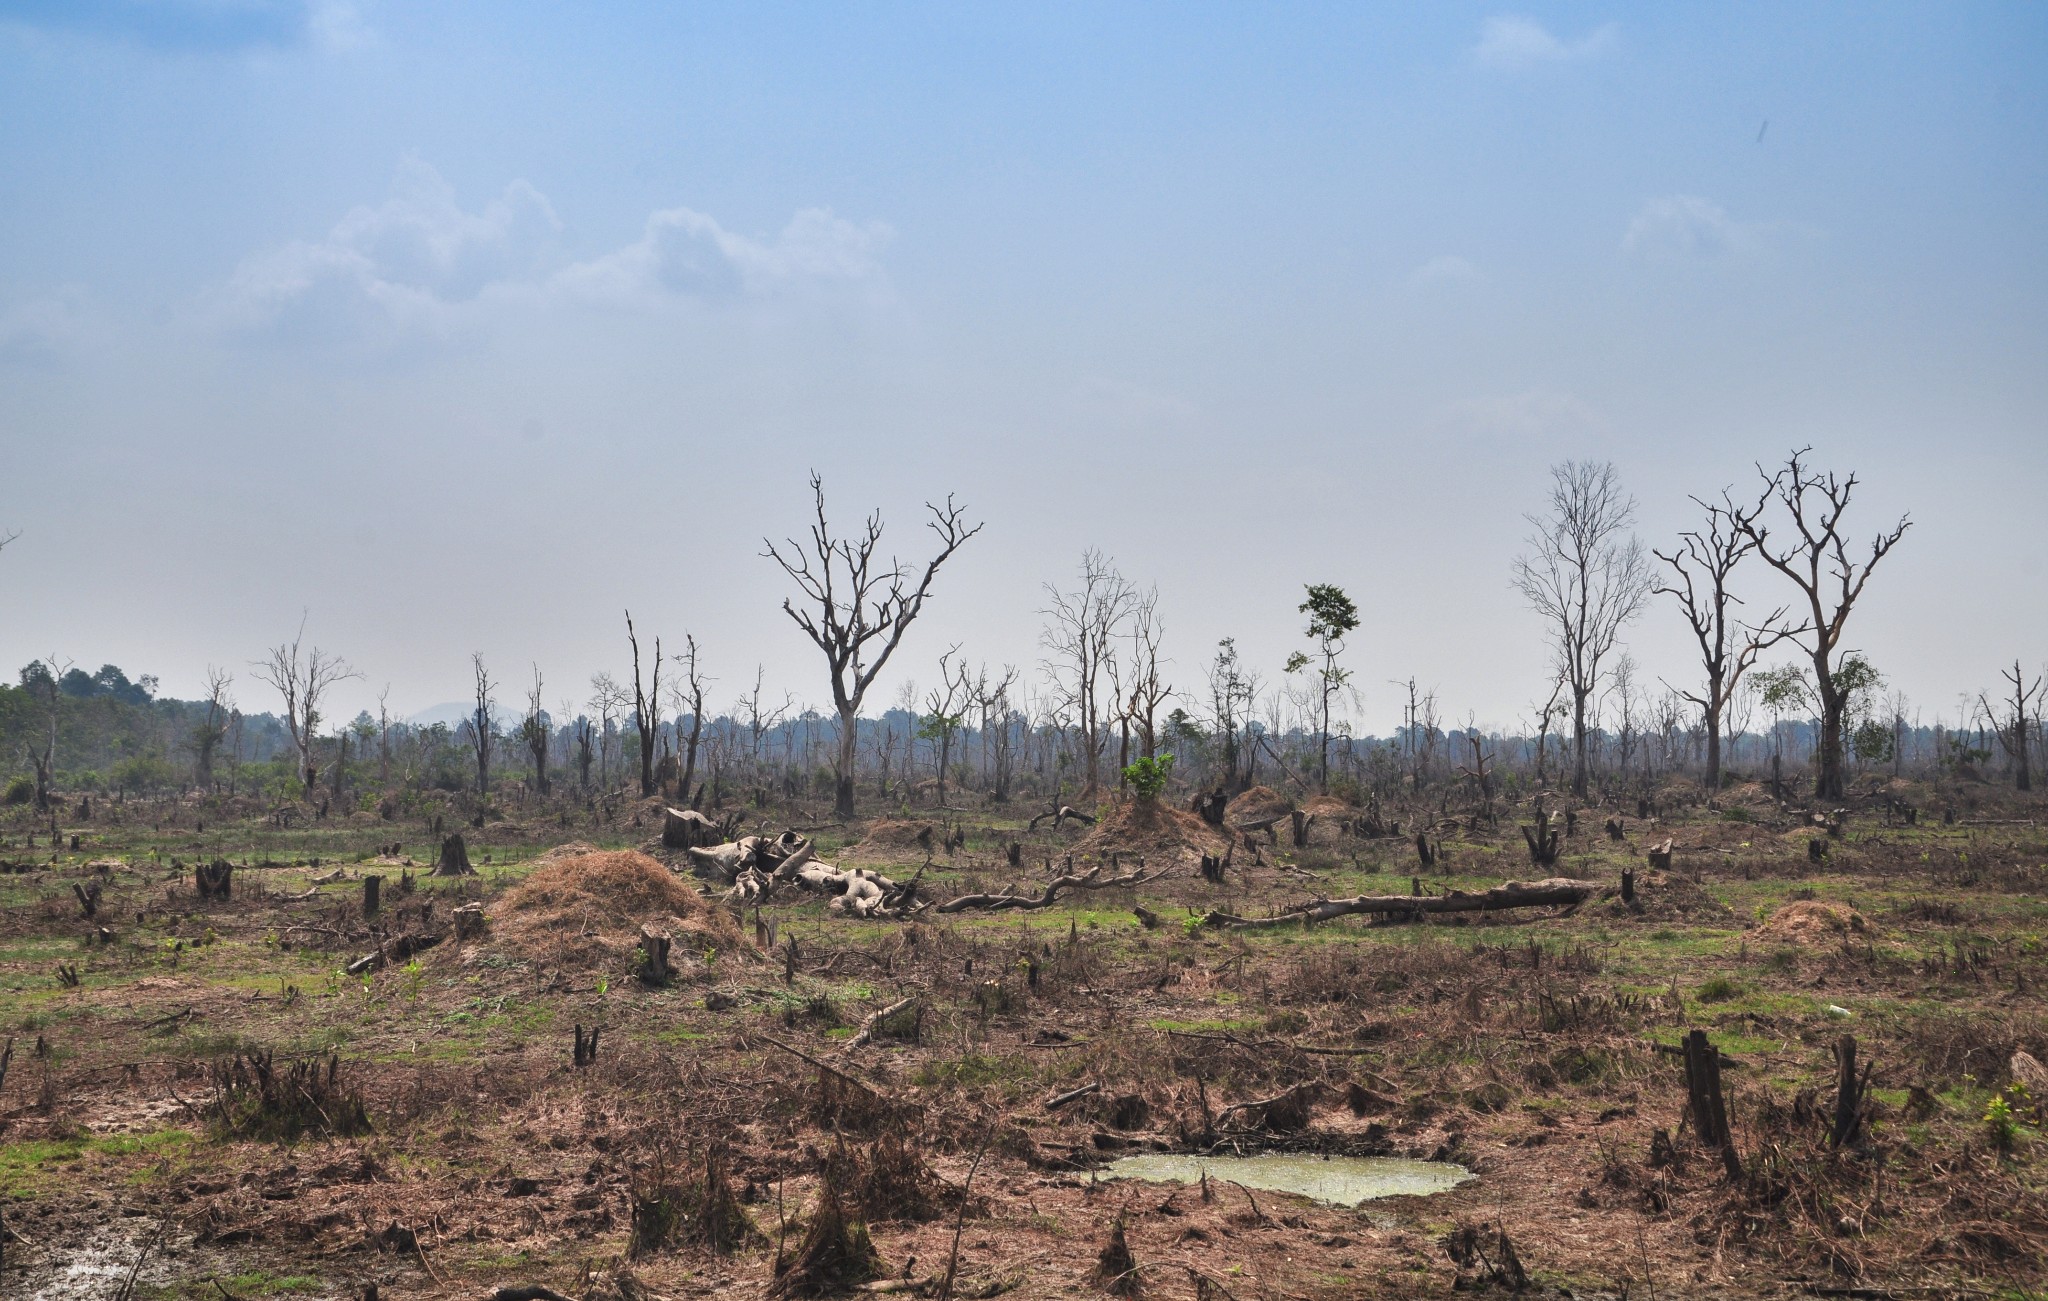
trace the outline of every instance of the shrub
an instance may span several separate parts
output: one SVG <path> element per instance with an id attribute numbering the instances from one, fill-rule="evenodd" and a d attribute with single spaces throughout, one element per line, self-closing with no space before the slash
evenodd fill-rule
<path id="1" fill-rule="evenodd" d="M 1168 754 L 1156 757 L 1141 757 L 1123 770 L 1123 778 L 1130 786 L 1138 799 L 1145 801 L 1154 801 L 1164 792 L 1174 763 L 1174 755 Z"/>
<path id="2" fill-rule="evenodd" d="M 1705 981 L 1696 992 L 1697 999 L 1703 1003 L 1716 1003 L 1734 1001 L 1743 993 L 1742 986 L 1736 981 L 1726 976 L 1716 976 Z"/>
<path id="3" fill-rule="evenodd" d="M 6 786 L 4 796 L 0 796 L 0 802 L 10 806 L 17 806 L 27 804 L 34 798 L 34 782 L 27 775 L 17 775 Z"/>

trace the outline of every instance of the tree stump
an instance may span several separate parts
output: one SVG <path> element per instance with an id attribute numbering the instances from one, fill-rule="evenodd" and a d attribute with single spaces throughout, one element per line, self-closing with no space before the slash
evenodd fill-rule
<path id="1" fill-rule="evenodd" d="M 1703 1146 L 1720 1151 L 1731 1177 L 1739 1175 L 1740 1165 L 1732 1141 L 1720 1079 L 1719 1053 L 1710 1045 L 1705 1030 L 1694 1029 L 1688 1035 L 1683 1048 L 1689 1112 L 1697 1139 Z"/>
<path id="2" fill-rule="evenodd" d="M 194 874 L 195 888 L 201 900 L 227 900 L 231 897 L 233 865 L 224 859 L 215 859 L 212 863 L 196 865 Z"/>
<path id="3" fill-rule="evenodd" d="M 1863 1117 L 1863 1102 L 1868 1081 L 1868 1067 L 1860 1079 L 1857 1070 L 1857 1046 L 1854 1036 L 1844 1034 L 1837 1042 L 1834 1049 L 1837 1065 L 1837 1093 L 1829 1137 L 1830 1146 L 1839 1148 L 1852 1144 L 1860 1137 Z"/>
<path id="4" fill-rule="evenodd" d="M 1816 864 L 1824 862 L 1828 852 L 1826 840 L 1821 837 L 1814 837 L 1809 839 L 1807 847 L 1809 861 Z"/>
<path id="5" fill-rule="evenodd" d="M 1618 816 L 1607 819 L 1605 823 L 1605 830 L 1608 837 L 1611 841 L 1618 842 L 1623 841 L 1625 834 L 1625 828 L 1623 820 Z"/>
<path id="6" fill-rule="evenodd" d="M 1421 865 L 1425 868 L 1431 868 L 1436 864 L 1438 857 L 1437 851 L 1430 841 L 1426 831 L 1418 831 L 1415 836 L 1414 843 Z"/>
<path id="7" fill-rule="evenodd" d="M 433 875 L 447 877 L 476 875 L 475 870 L 470 862 L 463 837 L 458 833 L 449 836 L 443 841 Z"/>
<path id="8" fill-rule="evenodd" d="M 1532 827 L 1521 828 L 1533 864 L 1540 866 L 1550 866 L 1556 863 L 1561 847 L 1560 835 L 1552 825 L 1548 814 L 1540 813 Z"/>
<path id="9" fill-rule="evenodd" d="M 383 878 L 377 874 L 364 877 L 363 886 L 363 914 L 366 920 L 375 918 L 379 913 L 381 887 Z"/>
<path id="10" fill-rule="evenodd" d="M 101 900 L 102 892 L 100 883 L 96 881 L 89 884 L 89 888 L 74 883 L 72 888 L 80 906 L 83 918 L 90 919 L 96 917 Z"/>
<path id="11" fill-rule="evenodd" d="M 1624 904 L 1633 903 L 1636 897 L 1634 869 L 1624 868 L 1621 874 L 1620 896 Z"/>
<path id="12" fill-rule="evenodd" d="M 638 965 L 635 972 L 642 983 L 651 987 L 659 987 L 666 984 L 670 975 L 669 957 L 672 941 L 670 936 L 643 925 L 639 937 Z"/>
<path id="13" fill-rule="evenodd" d="M 600 1028 L 593 1026 L 586 1037 L 583 1027 L 578 1023 L 574 1028 L 573 1065 L 579 1069 L 586 1068 L 594 1064 L 597 1057 Z"/>
<path id="14" fill-rule="evenodd" d="M 486 921 L 480 904 L 472 903 L 454 909 L 451 915 L 456 936 L 461 941 L 480 937 L 486 928 Z"/>
<path id="15" fill-rule="evenodd" d="M 1308 843 L 1308 830 L 1309 816 L 1303 810 L 1297 809 L 1291 812 L 1292 845 L 1297 849 L 1306 847 Z"/>
<path id="16" fill-rule="evenodd" d="M 1647 861 L 1654 870 L 1669 871 L 1672 865 L 1673 839 L 1668 838 L 1649 849 L 1646 854 Z"/>
<path id="17" fill-rule="evenodd" d="M 1021 868 L 1021 843 L 1012 841 L 1005 850 L 1007 864 L 1013 868 Z"/>

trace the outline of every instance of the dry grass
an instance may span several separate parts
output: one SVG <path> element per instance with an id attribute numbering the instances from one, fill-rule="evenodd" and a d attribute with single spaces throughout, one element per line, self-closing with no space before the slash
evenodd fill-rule
<path id="1" fill-rule="evenodd" d="M 737 951 L 747 946 L 737 921 L 652 858 L 634 851 L 550 853 L 526 879 L 506 893 L 493 911 L 492 930 L 497 942 L 526 956 L 561 966 L 590 968 L 630 964 L 643 924 L 674 935 L 679 950 Z"/>

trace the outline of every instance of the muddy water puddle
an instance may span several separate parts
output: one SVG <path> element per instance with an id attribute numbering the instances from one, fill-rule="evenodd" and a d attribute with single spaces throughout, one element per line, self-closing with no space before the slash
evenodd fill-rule
<path id="1" fill-rule="evenodd" d="M 1133 1178 L 1156 1182 L 1198 1183 L 1205 1172 L 1211 1180 L 1232 1181 L 1251 1189 L 1298 1194 L 1320 1202 L 1353 1207 L 1383 1197 L 1429 1195 L 1446 1191 L 1474 1177 L 1462 1165 L 1387 1157 L 1326 1157 L 1310 1154 L 1269 1153 L 1250 1156 L 1207 1156 L 1153 1153 L 1123 1158 L 1110 1164 L 1103 1173 L 1113 1178 Z"/>

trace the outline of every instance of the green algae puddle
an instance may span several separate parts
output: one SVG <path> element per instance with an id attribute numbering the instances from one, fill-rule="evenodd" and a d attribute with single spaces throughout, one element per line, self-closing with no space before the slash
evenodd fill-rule
<path id="1" fill-rule="evenodd" d="M 1212 1180 L 1232 1181 L 1257 1190 L 1292 1193 L 1326 1203 L 1349 1206 L 1384 1197 L 1433 1194 L 1446 1191 L 1473 1177 L 1466 1168 L 1450 1163 L 1379 1157 L 1324 1157 L 1311 1154 L 1270 1153 L 1244 1157 L 1155 1154 L 1126 1157 L 1109 1164 L 1105 1173 L 1113 1178 L 1133 1178 L 1156 1182 L 1198 1183 L 1205 1171 Z"/>

